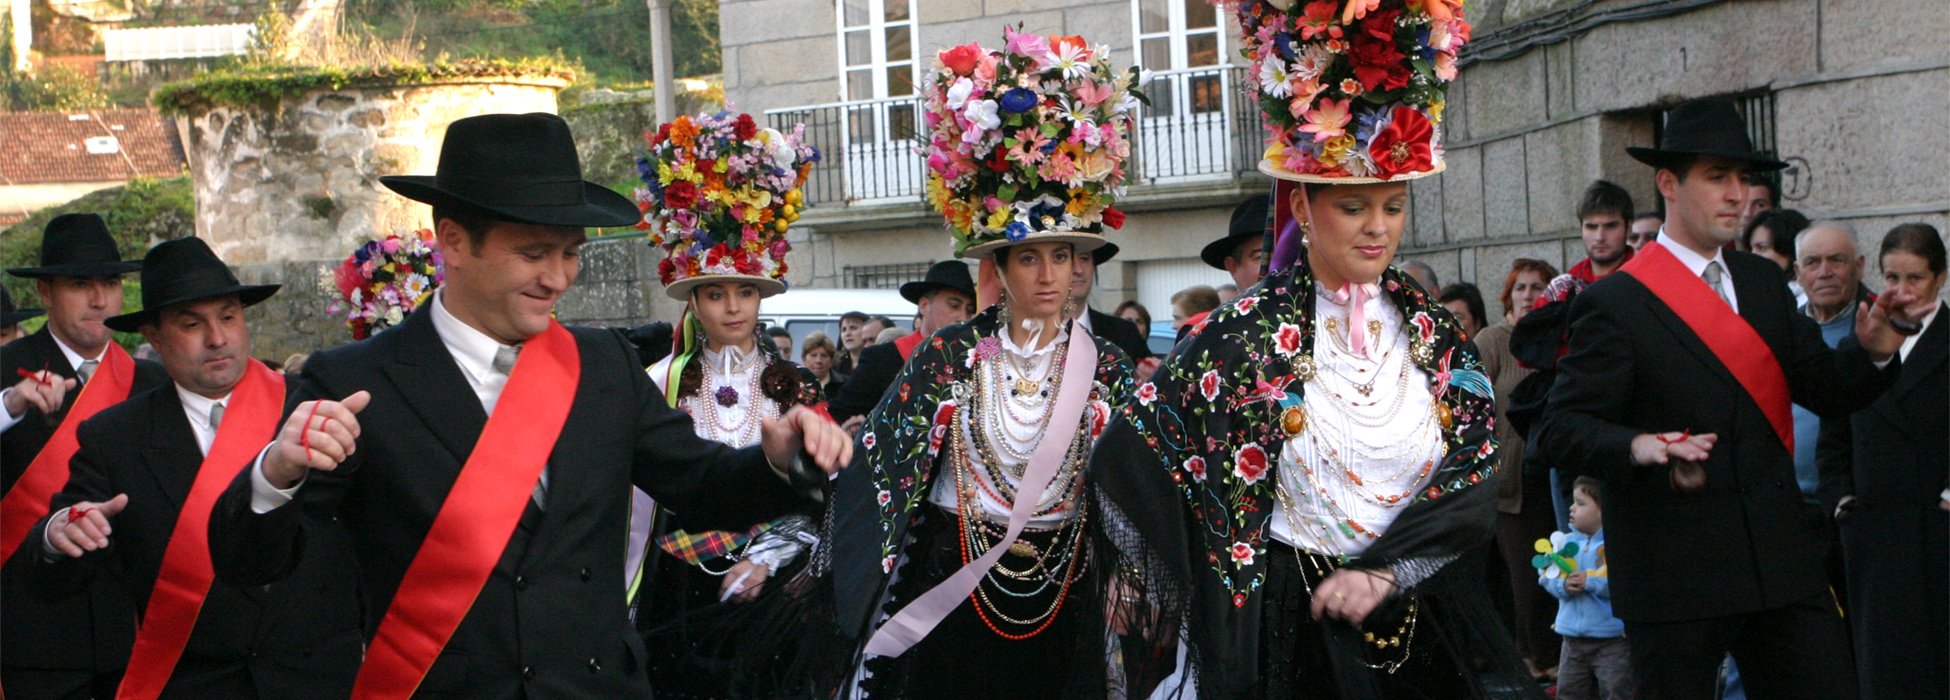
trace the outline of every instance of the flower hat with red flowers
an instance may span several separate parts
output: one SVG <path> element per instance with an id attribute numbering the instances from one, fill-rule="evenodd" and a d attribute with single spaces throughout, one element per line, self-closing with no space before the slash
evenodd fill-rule
<path id="1" fill-rule="evenodd" d="M 1269 135 L 1259 170 L 1275 177 L 1291 181 L 1352 184 L 1409 180 L 1445 170 L 1440 127 L 1448 83 L 1456 77 L 1456 55 L 1471 33 L 1459 0 L 1221 0 L 1240 18 L 1245 56 L 1251 61 Z"/>
<path id="2" fill-rule="evenodd" d="M 641 185 L 634 194 L 643 218 L 636 228 L 648 231 L 652 244 L 662 247 L 667 255 L 659 264 L 659 273 L 667 295 L 684 301 L 695 286 L 710 282 L 735 281 L 753 283 L 764 297 L 785 291 L 786 256 L 790 249 L 785 234 L 806 204 L 801 190 L 813 165 L 821 158 L 819 150 L 803 142 L 804 125 L 796 125 L 790 132 L 758 127 L 750 115 L 722 112 L 713 115 L 681 116 L 646 136 L 647 148 L 637 160 Z"/>
<path id="3" fill-rule="evenodd" d="M 1006 246 L 1038 241 L 1068 241 L 1082 252 L 1103 245 L 1102 227 L 1120 228 L 1125 216 L 1113 206 L 1125 188 L 1131 114 L 1140 100 L 1136 68 L 1121 76 L 1112 69 L 1108 47 L 1090 45 L 1079 36 L 1046 37 L 1005 28 L 1005 49 L 993 52 L 973 43 L 939 51 L 924 82 L 925 122 L 929 131 L 927 197 L 954 233 L 958 255 L 978 259 Z"/>

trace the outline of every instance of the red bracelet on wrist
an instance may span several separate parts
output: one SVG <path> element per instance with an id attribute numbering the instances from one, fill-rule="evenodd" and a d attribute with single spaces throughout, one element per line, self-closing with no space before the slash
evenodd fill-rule
<path id="1" fill-rule="evenodd" d="M 1670 439 L 1666 438 L 1663 434 L 1654 434 L 1653 436 L 1665 445 L 1671 445 L 1688 440 L 1691 437 L 1690 428 L 1682 433 L 1679 437 Z"/>

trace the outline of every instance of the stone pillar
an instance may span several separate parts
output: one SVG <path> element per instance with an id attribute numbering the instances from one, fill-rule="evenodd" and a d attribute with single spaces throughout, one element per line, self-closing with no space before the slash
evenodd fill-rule
<path id="1" fill-rule="evenodd" d="M 428 207 L 392 193 L 378 182 L 381 175 L 434 174 L 446 126 L 459 118 L 488 113 L 556 112 L 556 94 L 569 83 L 555 76 L 443 77 L 428 83 L 356 86 L 335 90 L 318 89 L 283 98 L 270 105 L 202 107 L 185 114 L 188 153 L 196 198 L 196 231 L 230 264 L 341 259 L 363 242 L 431 226 Z"/>

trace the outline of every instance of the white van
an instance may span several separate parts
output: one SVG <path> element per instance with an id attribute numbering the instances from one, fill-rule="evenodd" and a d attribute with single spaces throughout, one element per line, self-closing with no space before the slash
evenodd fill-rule
<path id="1" fill-rule="evenodd" d="M 858 311 L 870 316 L 886 316 L 902 328 L 911 330 L 916 307 L 894 290 L 846 289 L 796 289 L 762 301 L 758 320 L 767 328 L 784 327 L 792 334 L 796 354 L 807 335 L 814 331 L 824 331 L 836 346 L 840 344 L 839 323 L 841 315 L 851 311 Z M 796 362 L 800 357 L 790 358 Z"/>

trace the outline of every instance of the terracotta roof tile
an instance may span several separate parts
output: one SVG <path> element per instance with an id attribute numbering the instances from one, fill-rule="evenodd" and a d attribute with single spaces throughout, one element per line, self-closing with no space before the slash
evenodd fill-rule
<path id="1" fill-rule="evenodd" d="M 0 112 L 0 177 L 17 185 L 47 183 L 119 181 L 138 175 L 165 177 L 180 175 L 187 166 L 174 125 L 152 108 L 69 112 Z"/>

